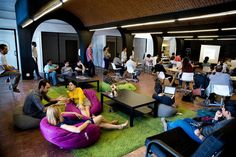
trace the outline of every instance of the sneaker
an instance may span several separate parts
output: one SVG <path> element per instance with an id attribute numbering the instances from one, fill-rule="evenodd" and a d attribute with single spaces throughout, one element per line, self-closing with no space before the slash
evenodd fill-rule
<path id="1" fill-rule="evenodd" d="M 20 90 L 18 88 L 14 88 L 13 91 L 13 92 L 20 93 Z"/>

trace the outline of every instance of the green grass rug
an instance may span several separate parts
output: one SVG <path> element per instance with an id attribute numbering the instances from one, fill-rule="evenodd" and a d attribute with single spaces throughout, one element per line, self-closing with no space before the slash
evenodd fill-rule
<path id="1" fill-rule="evenodd" d="M 138 117 L 135 117 L 134 122 L 134 127 L 129 127 L 123 130 L 107 130 L 101 129 L 101 135 L 99 140 L 93 145 L 89 147 L 81 149 L 76 149 L 72 150 L 73 155 L 77 157 L 112 157 L 119 157 L 129 153 L 140 147 L 144 145 L 145 139 L 150 136 L 157 134 L 163 131 L 163 128 L 161 123 L 160 118 L 154 118 L 149 115 L 143 115 Z M 104 109 L 102 115 L 109 120 L 118 119 L 120 123 L 122 123 L 130 119 L 128 115 L 119 111 L 111 113 L 107 111 L 109 110 L 109 105 L 104 105 Z M 185 117 L 193 117 L 197 114 L 193 111 L 187 110 L 181 106 L 177 109 L 184 115 L 180 115 L 167 119 L 170 120 L 181 119 Z M 65 87 L 54 87 L 50 89 L 49 96 L 56 97 L 62 95 L 66 95 L 66 91 Z M 97 93 L 98 98 L 100 98 L 100 93 Z"/>

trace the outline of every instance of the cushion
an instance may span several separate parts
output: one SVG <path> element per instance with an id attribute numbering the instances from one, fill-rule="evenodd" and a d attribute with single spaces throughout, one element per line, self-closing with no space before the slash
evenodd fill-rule
<path id="1" fill-rule="evenodd" d="M 173 116 L 177 113 L 177 109 L 174 107 L 163 104 L 159 104 L 158 109 L 158 117 L 168 117 Z"/>
<path id="2" fill-rule="evenodd" d="M 90 89 L 84 89 L 83 91 L 85 95 L 89 100 L 90 101 L 92 106 L 91 105 L 90 113 L 96 115 L 98 115 L 100 112 L 101 114 L 102 108 L 101 104 L 96 95 L 96 92 L 94 90 Z M 74 112 L 81 113 L 79 109 L 72 103 L 70 103 L 66 104 L 66 106 L 65 111 L 68 112 Z"/>
<path id="3" fill-rule="evenodd" d="M 117 85 L 117 90 L 120 90 L 125 89 L 133 91 L 136 90 L 136 86 L 131 83 L 123 83 L 125 84 L 121 84 Z M 104 82 L 102 82 L 100 87 L 100 91 L 103 92 L 111 91 L 111 89 L 110 85 Z"/>
<path id="4" fill-rule="evenodd" d="M 78 133 L 73 133 L 66 130 L 59 128 L 61 127 L 54 126 L 48 123 L 46 117 L 42 119 L 40 123 L 40 129 L 42 134 L 46 140 L 58 146 L 63 149 L 69 149 L 82 148 L 87 147 L 93 144 L 99 139 L 100 135 L 100 128 L 94 124 L 89 124 L 82 132 Z M 75 126 L 79 126 L 83 123 L 77 123 L 79 124 L 75 124 Z"/>
<path id="5" fill-rule="evenodd" d="M 24 130 L 29 129 L 38 128 L 40 123 L 41 119 L 35 118 L 24 114 L 23 111 L 23 107 L 21 106 L 17 106 L 14 111 L 13 116 L 13 120 L 14 126 L 15 126 L 20 129 Z"/>

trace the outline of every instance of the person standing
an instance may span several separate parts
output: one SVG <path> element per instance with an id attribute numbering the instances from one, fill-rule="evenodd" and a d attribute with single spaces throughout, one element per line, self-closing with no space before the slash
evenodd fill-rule
<path id="1" fill-rule="evenodd" d="M 103 50 L 104 54 L 104 59 L 105 67 L 104 67 L 107 71 L 109 67 L 109 62 L 111 55 L 109 51 L 109 47 L 107 46 L 105 46 Z"/>
<path id="2" fill-rule="evenodd" d="M 86 51 L 86 56 L 88 64 L 88 72 L 90 77 L 93 77 L 95 74 L 95 67 L 93 61 L 93 56 L 92 47 L 92 43 L 90 43 Z"/>
<path id="3" fill-rule="evenodd" d="M 132 47 L 132 48 L 132 54 L 131 55 L 134 59 L 135 57 L 134 54 L 135 56 L 134 47 Z"/>
<path id="4" fill-rule="evenodd" d="M 42 79 L 42 78 L 39 73 L 38 66 L 38 56 L 37 47 L 36 49 L 37 45 L 36 42 L 32 42 L 31 44 L 32 48 L 32 56 L 34 65 L 34 69 L 37 76 L 37 79 Z"/>
<path id="5" fill-rule="evenodd" d="M 124 47 L 122 52 L 121 53 L 121 60 L 123 64 L 127 61 L 127 49 L 128 48 Z"/>
<path id="6" fill-rule="evenodd" d="M 19 71 L 14 68 L 16 67 L 9 65 L 8 64 L 6 58 L 6 56 L 4 56 L 8 53 L 8 49 L 7 45 L 3 44 L 0 44 L 0 76 L 8 76 L 12 79 L 13 78 L 12 84 L 11 86 L 14 92 L 15 92 L 19 93 L 20 91 L 17 87 L 20 80 L 21 75 Z M 9 81 L 11 80 L 6 80 Z"/>

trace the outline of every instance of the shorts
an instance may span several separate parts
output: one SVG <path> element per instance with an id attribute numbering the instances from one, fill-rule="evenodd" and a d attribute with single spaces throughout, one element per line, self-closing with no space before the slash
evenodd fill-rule
<path id="1" fill-rule="evenodd" d="M 85 98 L 84 101 L 83 106 L 91 106 L 91 102 L 87 99 L 89 98 Z"/>

